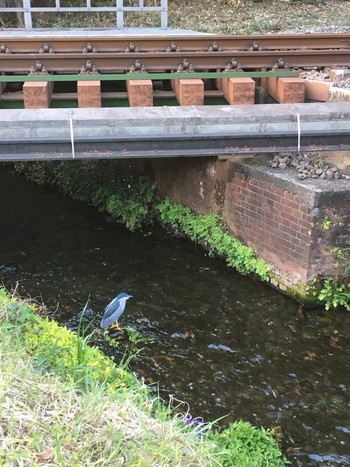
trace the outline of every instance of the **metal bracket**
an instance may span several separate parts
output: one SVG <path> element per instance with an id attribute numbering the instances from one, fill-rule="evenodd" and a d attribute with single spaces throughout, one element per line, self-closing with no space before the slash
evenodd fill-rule
<path id="1" fill-rule="evenodd" d="M 39 49 L 39 54 L 50 53 L 54 53 L 54 49 L 50 46 L 48 45 L 50 44 L 46 43 Z"/>
<path id="2" fill-rule="evenodd" d="M 128 53 L 134 53 L 139 52 L 139 48 L 132 43 L 131 43 L 126 47 L 125 52 Z"/>
<path id="3" fill-rule="evenodd" d="M 84 54 L 89 53 L 97 53 L 97 51 L 96 47 L 95 47 L 90 43 L 89 43 L 83 48 L 83 52 Z"/>
<path id="4" fill-rule="evenodd" d="M 97 67 L 94 65 L 92 63 L 89 59 L 81 68 L 80 74 L 97 74 L 99 73 Z"/>
<path id="5" fill-rule="evenodd" d="M 209 47 L 208 51 L 210 52 L 217 51 L 221 51 L 223 50 L 222 47 L 221 48 L 217 42 L 213 42 L 213 44 Z"/>
<path id="6" fill-rule="evenodd" d="M 173 42 L 166 48 L 166 52 L 179 52 L 180 50 L 180 48 L 175 44 L 177 43 Z"/>

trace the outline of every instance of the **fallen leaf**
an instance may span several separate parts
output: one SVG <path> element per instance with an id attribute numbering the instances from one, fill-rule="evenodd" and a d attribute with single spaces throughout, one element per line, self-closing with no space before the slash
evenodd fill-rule
<path id="1" fill-rule="evenodd" d="M 41 452 L 36 454 L 36 460 L 39 462 L 43 462 L 48 461 L 52 459 L 52 453 L 50 450 L 46 449 L 45 450 Z"/>
<path id="2" fill-rule="evenodd" d="M 163 357 L 163 358 L 168 361 L 172 361 L 175 359 L 172 357 L 167 355 Z"/>
<path id="3" fill-rule="evenodd" d="M 286 449 L 286 452 L 291 453 L 296 453 L 300 451 L 301 451 L 302 448 L 300 447 L 290 447 Z"/>
<path id="4" fill-rule="evenodd" d="M 316 358 L 316 353 L 308 351 L 306 357 L 305 355 L 304 360 L 312 360 Z"/>

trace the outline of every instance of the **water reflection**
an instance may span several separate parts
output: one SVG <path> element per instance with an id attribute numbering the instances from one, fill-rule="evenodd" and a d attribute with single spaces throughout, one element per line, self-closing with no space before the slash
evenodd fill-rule
<path id="1" fill-rule="evenodd" d="M 34 297 L 42 295 L 45 302 L 52 310 L 59 309 L 60 319 L 66 321 L 81 310 L 90 296 L 90 307 L 102 313 L 106 304 L 123 289 L 135 295 L 120 323 L 134 327 L 155 340 L 135 363 L 135 370 L 150 383 L 159 382 L 160 386 L 191 405 L 191 413 L 207 420 L 226 416 L 225 422 L 240 418 L 269 427 L 282 426 L 284 448 L 294 465 L 350 465 L 350 434 L 349 357 L 350 315 L 342 312 L 328 313 L 321 310 L 303 313 L 293 301 L 229 270 L 220 262 L 206 257 L 188 242 L 168 237 L 156 228 L 133 234 L 114 224 L 107 222 L 95 209 L 61 197 L 49 189 L 33 185 L 2 168 L 0 175 L 1 235 L 1 279 L 9 288 L 19 281 L 19 290 Z"/>

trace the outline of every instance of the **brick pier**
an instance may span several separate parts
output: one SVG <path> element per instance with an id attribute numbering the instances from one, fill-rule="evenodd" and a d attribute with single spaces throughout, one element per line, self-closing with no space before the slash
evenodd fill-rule
<path id="1" fill-rule="evenodd" d="M 344 246 L 349 233 L 350 217 L 350 188 L 348 180 L 334 181 L 309 180 L 305 183 L 297 179 L 291 171 L 277 171 L 264 164 L 259 165 L 260 159 L 253 163 L 252 157 L 241 157 L 225 161 L 192 159 L 187 161 L 151 161 L 158 186 L 163 196 L 168 196 L 175 202 L 182 203 L 200 213 L 205 214 L 215 211 L 224 217 L 231 232 L 235 236 L 254 249 L 257 255 L 272 265 L 274 274 L 273 285 L 293 296 L 303 297 L 307 294 L 308 286 L 315 276 L 334 276 L 337 272 L 334 267 L 336 259 L 331 249 Z M 324 228 L 325 220 L 330 222 L 330 229 Z"/>

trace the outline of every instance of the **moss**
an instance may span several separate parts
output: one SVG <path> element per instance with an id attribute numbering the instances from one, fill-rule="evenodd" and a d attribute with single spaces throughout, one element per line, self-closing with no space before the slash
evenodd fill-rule
<path id="1" fill-rule="evenodd" d="M 297 284 L 292 287 L 288 286 L 282 278 L 275 275 L 271 272 L 271 286 L 277 290 L 285 294 L 285 295 L 306 306 L 313 306 L 320 305 L 320 302 L 315 295 L 315 291 L 313 282 L 306 284 L 301 281 L 298 281 Z"/>

